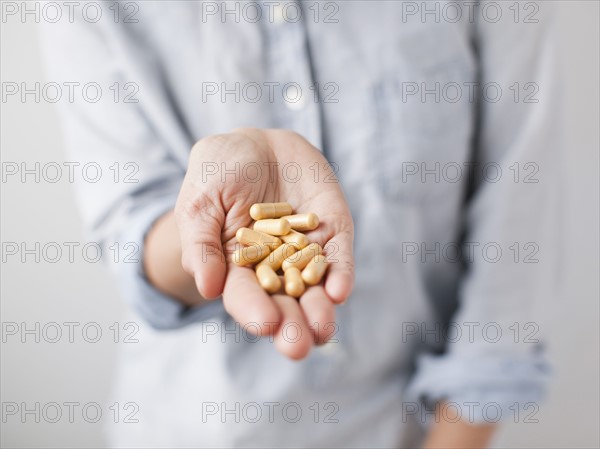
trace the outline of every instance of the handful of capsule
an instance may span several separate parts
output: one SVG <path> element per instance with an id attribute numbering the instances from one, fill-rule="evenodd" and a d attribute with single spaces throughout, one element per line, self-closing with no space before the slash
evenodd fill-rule
<path id="1" fill-rule="evenodd" d="M 250 209 L 250 215 L 255 221 L 252 229 L 244 227 L 236 231 L 236 239 L 243 246 L 233 253 L 233 262 L 240 266 L 254 266 L 258 282 L 265 291 L 271 294 L 284 292 L 291 297 L 298 298 L 304 293 L 307 287 L 319 284 L 328 267 L 322 248 L 318 243 L 310 243 L 307 236 L 301 232 L 312 231 L 318 227 L 319 219 L 315 213 L 294 214 L 291 204 L 282 203 L 256 203 Z M 283 271 L 283 282 L 278 273 Z"/>

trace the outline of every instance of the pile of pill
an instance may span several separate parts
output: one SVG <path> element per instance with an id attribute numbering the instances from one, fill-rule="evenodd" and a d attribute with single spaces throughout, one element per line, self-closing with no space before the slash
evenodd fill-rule
<path id="1" fill-rule="evenodd" d="M 250 209 L 250 216 L 255 221 L 252 229 L 244 227 L 236 231 L 236 239 L 243 246 L 234 252 L 233 260 L 237 265 L 248 267 L 254 265 L 257 278 L 260 285 L 268 293 L 284 293 L 297 299 L 305 292 L 306 285 L 311 286 L 319 284 L 328 267 L 322 248 L 318 243 L 310 243 L 307 236 L 302 233 L 316 229 L 320 223 L 316 213 L 294 214 L 291 204 L 283 203 L 256 203 Z M 283 283 L 278 273 L 281 269 L 283 273 Z"/>

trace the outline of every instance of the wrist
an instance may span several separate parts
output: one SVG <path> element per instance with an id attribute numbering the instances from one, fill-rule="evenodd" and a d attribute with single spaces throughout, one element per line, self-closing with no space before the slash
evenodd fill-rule
<path id="1" fill-rule="evenodd" d="M 181 243 L 173 212 L 171 211 L 156 220 L 146 235 L 143 254 L 143 267 L 146 277 L 152 286 L 162 293 L 175 299 L 188 306 L 199 305 L 203 300 L 196 287 L 194 278 L 184 270 L 181 264 Z"/>

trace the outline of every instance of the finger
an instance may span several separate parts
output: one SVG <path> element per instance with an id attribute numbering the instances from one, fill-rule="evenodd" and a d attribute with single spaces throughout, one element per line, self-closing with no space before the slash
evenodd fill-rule
<path id="1" fill-rule="evenodd" d="M 335 318 L 335 306 L 328 298 L 322 286 L 315 286 L 309 288 L 300 299 L 300 305 L 313 335 L 314 341 L 318 344 L 324 344 L 332 337 L 335 332 L 336 327 Z"/>
<path id="2" fill-rule="evenodd" d="M 354 283 L 354 259 L 352 251 L 352 234 L 349 232 L 343 232 L 333 237 L 324 247 L 324 253 L 327 258 L 329 266 L 325 282 L 325 290 L 330 299 L 336 303 L 344 303 L 349 296 L 352 290 Z"/>
<path id="3" fill-rule="evenodd" d="M 221 241 L 221 236 L 225 215 L 222 209 L 206 197 L 202 197 L 191 201 L 185 205 L 178 204 L 176 208 L 176 214 L 182 245 L 182 265 L 187 272 L 193 275 L 199 292 L 204 299 L 214 299 L 222 294 L 225 281 L 226 269 L 225 258 Z"/>
<path id="4" fill-rule="evenodd" d="M 279 352 L 294 360 L 300 360 L 307 356 L 313 344 L 313 338 L 312 333 L 306 322 L 305 318 L 296 299 L 290 297 L 286 295 L 274 295 L 272 299 L 281 312 L 282 316 L 281 323 L 275 335 L 274 343 Z"/>
<path id="5" fill-rule="evenodd" d="M 253 270 L 245 267 L 240 267 L 230 264 L 228 273 L 223 293 L 224 306 L 228 313 L 248 332 L 261 336 L 270 335 L 275 333 L 281 321 L 281 314 L 278 307 L 260 286 Z"/>

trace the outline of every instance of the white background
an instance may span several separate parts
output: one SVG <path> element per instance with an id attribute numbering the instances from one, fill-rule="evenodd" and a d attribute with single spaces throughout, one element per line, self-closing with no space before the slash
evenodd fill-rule
<path id="1" fill-rule="evenodd" d="M 560 2 L 560 23 L 567 104 L 567 162 L 562 173 L 567 186 L 564 214 L 566 218 L 563 273 L 566 281 L 561 303 L 549 305 L 549 349 L 556 366 L 555 381 L 549 398 L 536 415 L 538 423 L 510 424 L 504 427 L 495 442 L 496 447 L 599 447 L 599 271 L 599 103 L 599 12 L 599 5 L 596 1 L 578 2 Z M 1 346 L 2 402 L 96 402 L 103 405 L 103 419 L 112 419 L 112 412 L 104 406 L 109 389 L 118 346 L 109 327 L 115 322 L 125 324 L 124 308 L 104 266 L 82 262 L 71 264 L 64 258 L 58 263 L 22 263 L 13 256 L 2 264 L 1 295 L 2 322 L 67 322 L 99 322 L 103 332 L 101 340 L 94 344 L 83 341 L 79 326 L 75 343 L 65 343 L 66 336 L 58 343 L 22 343 L 14 336 Z M 1 205 L 2 241 L 85 242 L 75 204 L 72 188 L 68 183 L 2 182 Z M 1 161 L 47 162 L 64 160 L 59 125 L 54 105 L 44 103 L 9 101 L 2 103 L 1 132 Z M 78 408 L 75 424 L 63 418 L 58 424 L 45 423 L 35 424 L 32 418 L 25 424 L 14 418 L 2 424 L 1 447 L 98 447 L 103 445 L 101 424 L 85 423 Z M 44 80 L 35 24 L 9 21 L 1 24 L 1 82 L 35 82 Z"/>

